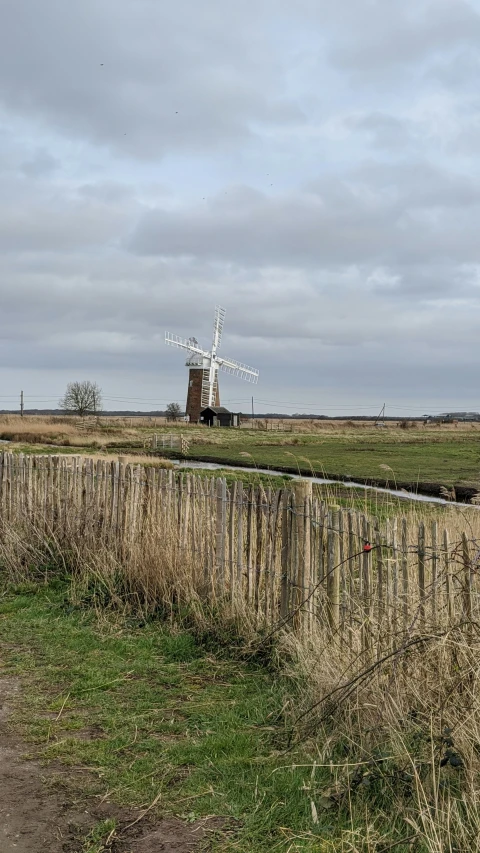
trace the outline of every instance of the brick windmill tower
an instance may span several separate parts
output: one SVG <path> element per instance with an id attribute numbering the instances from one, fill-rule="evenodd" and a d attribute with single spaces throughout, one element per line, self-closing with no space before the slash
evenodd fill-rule
<path id="1" fill-rule="evenodd" d="M 218 382 L 218 373 L 219 369 L 253 383 L 258 381 L 259 372 L 242 363 L 233 360 L 220 357 L 217 353 L 220 346 L 226 309 L 216 306 L 215 315 L 212 346 L 211 351 L 203 350 L 198 344 L 195 338 L 184 339 L 166 332 L 164 343 L 186 350 L 190 353 L 185 365 L 189 368 L 189 378 L 186 409 L 190 422 L 197 423 L 200 419 L 200 412 L 207 407 L 220 407 L 220 402 Z"/>

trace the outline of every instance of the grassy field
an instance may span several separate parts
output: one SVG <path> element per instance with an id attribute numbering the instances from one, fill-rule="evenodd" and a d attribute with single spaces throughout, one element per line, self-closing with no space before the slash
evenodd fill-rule
<path id="1" fill-rule="evenodd" d="M 329 843 L 349 826 L 342 815 L 313 822 L 311 802 L 328 783 L 328 770 L 318 770 L 312 783 L 311 767 L 305 768 L 307 757 L 296 752 L 285 755 L 284 684 L 256 664 L 244 665 L 201 645 L 191 634 L 157 623 L 109 616 L 88 608 L 74 608 L 66 601 L 63 589 L 29 587 L 5 594 L 0 602 L 0 643 L 3 672 L 20 676 L 24 684 L 14 716 L 14 727 L 33 744 L 40 757 L 91 770 L 91 792 L 125 805 L 148 805 L 158 797 L 153 815 L 175 814 L 189 823 L 210 814 L 222 818 L 224 830 L 208 842 L 208 850 L 251 853 L 291 850 L 314 851 L 332 849 Z"/>
<path id="2" fill-rule="evenodd" d="M 93 600 L 73 600 L 66 582 L 53 580 L 50 586 L 30 584 L 5 589 L 0 599 L 0 644 L 3 675 L 21 677 L 22 685 L 11 725 L 32 744 L 31 754 L 86 771 L 85 794 L 123 805 L 151 807 L 148 820 L 173 814 L 190 823 L 211 815 L 221 820 L 199 849 L 222 853 L 382 853 L 394 849 L 399 853 L 464 853 L 474 849 L 479 827 L 477 810 L 462 793 L 465 775 L 458 752 L 456 766 L 439 771 L 444 746 L 434 746 L 429 725 L 418 713 L 402 723 L 399 743 L 381 726 L 373 749 L 370 736 L 350 728 L 348 737 L 316 725 L 315 735 L 291 750 L 287 734 L 299 706 L 298 691 L 301 685 L 251 659 L 250 663 L 229 657 L 233 638 L 195 635 L 171 623 L 123 616 L 93 606 Z M 123 828 L 108 820 L 91 835 L 96 844 L 84 843 L 87 853 L 106 851 Z M 438 779 L 431 779 L 432 757 Z M 108 834 L 109 846 L 102 844 Z"/>
<path id="3" fill-rule="evenodd" d="M 190 444 L 187 458 L 204 458 L 219 462 L 314 473 L 413 488 L 418 485 L 419 491 L 430 484 L 474 490 L 480 488 L 480 424 L 432 425 L 424 427 L 420 424 L 405 430 L 392 423 L 384 429 L 377 429 L 370 423 L 300 422 L 295 426 L 296 432 L 283 432 L 260 429 L 210 429 L 191 426 L 158 424 L 149 419 L 100 419 L 98 428 L 83 433 L 75 419 L 4 416 L 0 421 L 0 438 L 11 441 L 12 448 L 28 452 L 84 452 L 111 455 L 148 452 L 153 433 L 180 432 L 188 437 Z M 157 455 L 168 455 L 168 450 Z"/>
<path id="4" fill-rule="evenodd" d="M 219 461 L 248 462 L 260 468 L 264 467 L 285 468 L 362 480 L 387 481 L 392 484 L 438 483 L 447 486 L 459 485 L 476 487 L 480 482 L 480 446 L 478 433 L 468 430 L 439 429 L 435 431 L 421 428 L 410 430 L 392 429 L 379 431 L 370 426 L 339 429 L 311 434 L 287 435 L 240 431 L 224 436 L 225 430 L 218 436 L 196 437 L 191 449 L 192 455 L 207 456 Z"/>

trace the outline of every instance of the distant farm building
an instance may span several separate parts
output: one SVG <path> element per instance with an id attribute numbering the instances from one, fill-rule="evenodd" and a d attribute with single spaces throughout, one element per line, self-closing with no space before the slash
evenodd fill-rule
<path id="1" fill-rule="evenodd" d="M 224 407 L 220 406 L 209 406 L 202 410 L 200 414 L 200 422 L 208 426 L 229 427 L 238 427 L 240 424 L 240 417 L 239 413 L 233 413 Z"/>

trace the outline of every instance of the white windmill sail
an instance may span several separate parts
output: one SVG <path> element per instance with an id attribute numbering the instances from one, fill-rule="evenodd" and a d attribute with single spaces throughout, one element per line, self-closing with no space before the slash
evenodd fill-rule
<path id="1" fill-rule="evenodd" d="M 226 359 L 218 358 L 219 367 L 225 372 L 243 379 L 252 383 L 258 382 L 259 375 L 259 371 L 244 364 L 230 359 Z"/>
<path id="2" fill-rule="evenodd" d="M 192 342 L 195 339 L 185 339 L 167 332 L 165 334 L 165 343 L 176 347 L 185 349 L 193 353 L 197 353 L 203 356 L 204 351 L 199 347 Z"/>

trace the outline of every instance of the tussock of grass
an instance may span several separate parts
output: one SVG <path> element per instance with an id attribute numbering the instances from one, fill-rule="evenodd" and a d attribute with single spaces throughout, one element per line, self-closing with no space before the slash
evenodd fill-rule
<path id="1" fill-rule="evenodd" d="M 413 849 L 430 853 L 479 850 L 480 810 L 479 806 L 480 734 L 479 678 L 480 674 L 480 633 L 469 625 L 452 629 L 437 637 L 431 631 L 431 640 L 405 651 L 401 649 L 383 663 L 353 661 L 345 649 L 319 642 L 308 650 L 291 637 L 284 637 L 294 660 L 292 676 L 303 670 L 309 689 L 296 713 L 292 733 L 292 743 L 302 744 L 316 755 L 316 764 L 312 763 L 312 791 L 314 801 L 330 813 L 358 816 L 362 809 L 371 818 L 367 822 L 370 832 L 368 845 L 353 831 L 343 834 L 341 850 L 381 850 L 388 848 L 392 834 L 413 839 Z M 330 766 L 329 784 L 322 788 L 314 784 L 315 767 Z"/>
<path id="2" fill-rule="evenodd" d="M 176 467 L 171 460 L 158 456 L 151 456 L 140 453 L 136 454 L 128 453 L 116 453 L 110 450 L 103 449 L 101 453 L 101 458 L 107 461 L 116 461 L 120 459 L 124 464 L 139 465 L 145 468 L 151 467 L 156 468 L 172 470 Z M 79 455 L 83 458 L 98 460 L 99 454 L 94 454 L 85 452 Z"/>
<path id="3" fill-rule="evenodd" d="M 111 848 L 111 844 L 116 834 L 116 822 L 113 818 L 102 821 L 88 834 L 83 847 L 83 853 L 102 853 Z"/>

